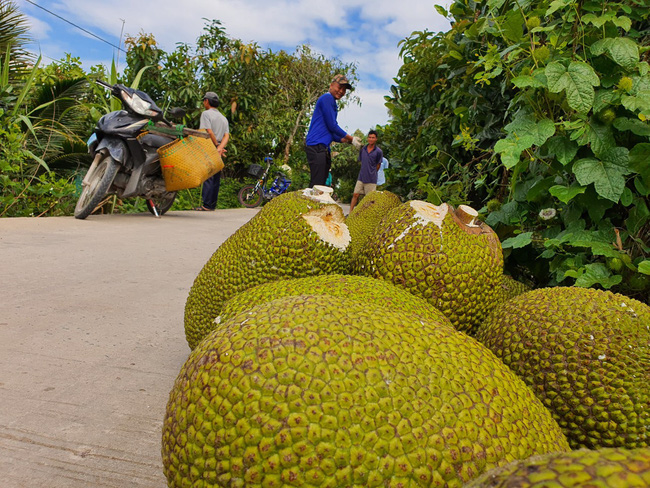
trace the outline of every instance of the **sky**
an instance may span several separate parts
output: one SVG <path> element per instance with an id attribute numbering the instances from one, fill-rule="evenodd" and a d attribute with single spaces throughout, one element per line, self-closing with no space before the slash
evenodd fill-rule
<path id="1" fill-rule="evenodd" d="M 343 2 L 319 0 L 164 0 L 135 2 L 128 0 L 13 0 L 19 9 L 27 16 L 31 26 L 32 50 L 43 56 L 43 63 L 61 59 L 67 53 L 80 58 L 85 69 L 100 63 L 109 66 L 114 58 L 118 63 L 118 69 L 123 69 L 125 55 L 114 46 L 123 47 L 123 38 L 143 33 L 153 34 L 159 46 L 167 52 L 173 51 L 179 42 L 193 45 L 209 18 L 220 20 L 228 35 L 246 42 L 257 42 L 261 47 L 292 52 L 300 45 L 309 44 L 312 49 L 329 57 L 335 57 L 346 63 L 356 63 L 358 80 L 354 92 L 361 100 L 361 106 L 349 105 L 338 114 L 339 125 L 350 133 L 359 128 L 365 133 L 376 125 L 387 123 L 389 117 L 383 102 L 401 65 L 398 43 L 415 31 L 447 31 L 450 23 L 435 10 L 435 4 L 448 5 L 451 0 L 350 0 Z"/>

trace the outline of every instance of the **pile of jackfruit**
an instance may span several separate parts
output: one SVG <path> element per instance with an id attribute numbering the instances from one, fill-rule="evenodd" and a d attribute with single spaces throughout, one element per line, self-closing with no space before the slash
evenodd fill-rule
<path id="1" fill-rule="evenodd" d="M 611 292 L 565 287 L 532 290 L 503 273 L 503 255 L 498 237 L 470 207 L 412 201 L 403 203 L 391 192 L 372 192 L 347 217 L 326 193 L 308 189 L 276 197 L 218 248 L 194 281 L 185 307 L 185 333 L 191 351 L 170 393 L 162 430 L 163 469 L 170 487 L 462 487 L 650 487 L 650 306 Z"/>

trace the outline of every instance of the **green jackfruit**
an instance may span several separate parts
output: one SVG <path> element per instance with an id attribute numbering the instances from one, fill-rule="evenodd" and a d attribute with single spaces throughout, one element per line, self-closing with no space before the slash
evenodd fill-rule
<path id="1" fill-rule="evenodd" d="M 287 193 L 275 198 L 248 222 L 227 239 L 210 258 L 198 275 L 189 293 L 185 308 L 185 332 L 189 346 L 193 349 L 214 326 L 214 320 L 219 314 L 223 302 L 235 294 L 255 285 L 275 280 L 334 273 L 346 273 L 349 267 L 347 248 L 351 239 L 341 209 L 337 204 L 324 203 L 309 195 L 309 190 Z"/>
<path id="2" fill-rule="evenodd" d="M 496 303 L 501 303 L 531 290 L 529 286 L 516 280 L 510 276 L 504 274 L 501 278 L 497 291 Z"/>
<path id="3" fill-rule="evenodd" d="M 650 448 L 642 448 L 629 450 L 618 448 L 604 448 L 594 451 L 585 449 L 564 453 L 556 453 L 532 457 L 522 461 L 516 461 L 503 467 L 493 469 L 466 485 L 466 488 L 644 488 L 650 487 Z"/>
<path id="4" fill-rule="evenodd" d="M 576 287 L 558 287 L 530 291 L 501 304 L 478 330 L 477 339 L 487 346 L 507 365 L 526 382 L 549 409 L 565 432 L 573 448 L 625 447 L 630 448 L 650 446 L 650 307 L 620 294 Z"/>
<path id="5" fill-rule="evenodd" d="M 345 275 L 319 275 L 321 276 L 271 282 L 248 289 L 234 296 L 224 303 L 221 313 L 215 322 L 220 323 L 237 314 L 262 303 L 281 298 L 300 295 L 326 295 L 341 298 L 349 298 L 366 304 L 367 310 L 371 312 L 377 308 L 387 308 L 394 312 L 416 315 L 429 320 L 435 320 L 442 324 L 447 324 L 451 327 L 449 320 L 439 311 L 424 300 L 383 280 L 378 280 L 366 277 Z"/>
<path id="6" fill-rule="evenodd" d="M 346 224 L 349 229 L 351 237 L 350 250 L 350 259 L 352 263 L 356 262 L 358 252 L 365 247 L 367 240 L 372 232 L 389 210 L 401 205 L 400 198 L 394 193 L 387 191 L 374 191 L 365 196 L 361 201 L 350 213 L 346 219 Z"/>
<path id="7" fill-rule="evenodd" d="M 358 274 L 383 279 L 393 283 L 426 300 L 444 313 L 458 330 L 470 332 L 477 327 L 496 304 L 496 295 L 503 271 L 503 257 L 500 242 L 491 228 L 476 219 L 477 213 L 469 207 L 461 206 L 455 210 L 448 203 L 437 206 L 421 201 L 410 201 L 390 211 L 376 228 L 352 269 Z"/>
<path id="8" fill-rule="evenodd" d="M 568 443 L 553 418 L 527 387 L 483 346 L 450 326 L 381 308 L 369 311 L 366 303 L 332 296 L 300 296 L 270 301 L 235 316 L 210 333 L 189 356 L 172 388 L 163 424 L 162 453 L 164 471 L 170 487 L 261 486 L 435 486 L 458 487 L 491 467 L 533 455 L 568 450 Z"/>

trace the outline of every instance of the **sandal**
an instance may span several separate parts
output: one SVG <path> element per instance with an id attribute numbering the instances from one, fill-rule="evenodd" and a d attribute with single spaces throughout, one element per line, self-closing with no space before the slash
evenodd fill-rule
<path id="1" fill-rule="evenodd" d="M 203 206 L 199 207 L 197 207 L 192 210 L 199 211 L 214 211 L 214 209 L 210 209 Z"/>

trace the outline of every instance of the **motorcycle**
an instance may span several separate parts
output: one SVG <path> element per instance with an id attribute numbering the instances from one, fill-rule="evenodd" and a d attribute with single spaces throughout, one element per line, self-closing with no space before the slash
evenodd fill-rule
<path id="1" fill-rule="evenodd" d="M 170 192 L 166 190 L 157 150 L 164 145 L 186 135 L 192 135 L 208 138 L 207 133 L 174 125 L 165 118 L 163 112 L 145 92 L 118 84 L 112 85 L 100 80 L 95 80 L 98 84 L 107 89 L 122 102 L 123 109 L 105 114 L 98 122 L 93 135 L 89 141 L 89 152 L 93 157 L 93 161 L 82 182 L 82 190 L 74 211 L 75 218 L 84 219 L 89 216 L 108 194 L 115 194 L 120 198 L 145 197 L 148 210 L 156 217 L 160 217 L 171 208 L 176 197 L 176 192 Z M 181 109 L 172 109 L 169 115 L 173 117 L 182 117 L 185 112 Z"/>

